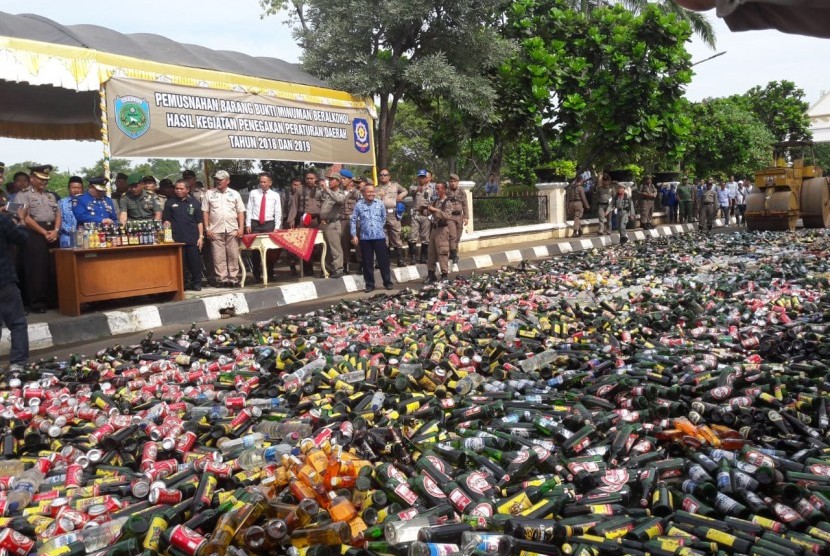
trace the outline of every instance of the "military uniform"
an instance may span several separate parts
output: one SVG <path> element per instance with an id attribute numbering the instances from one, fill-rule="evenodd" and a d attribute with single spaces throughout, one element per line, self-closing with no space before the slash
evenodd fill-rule
<path id="1" fill-rule="evenodd" d="M 581 218 L 586 210 L 590 207 L 585 194 L 584 188 L 581 181 L 574 181 L 565 189 L 565 198 L 568 215 L 573 218 L 573 233 L 574 237 L 578 237 L 582 235 L 581 226 Z"/>
<path id="2" fill-rule="evenodd" d="M 447 196 L 452 203 L 451 218 L 449 223 L 450 245 L 450 257 L 454 263 L 458 263 L 458 247 L 463 230 L 464 222 L 468 217 L 468 208 L 466 195 L 464 191 L 459 188 L 454 189 L 448 186 L 447 192 Z"/>
<path id="3" fill-rule="evenodd" d="M 197 291 L 201 289 L 202 275 L 202 263 L 198 244 L 201 234 L 199 230 L 200 224 L 203 224 L 201 204 L 192 195 L 188 195 L 183 199 L 173 197 L 166 202 L 163 211 L 163 220 L 170 223 L 173 240 L 179 243 L 183 243 L 182 256 L 184 267 L 190 274 L 190 279 L 186 287 Z"/>
<path id="4" fill-rule="evenodd" d="M 449 228 L 452 217 L 452 202 L 446 195 L 443 199 L 435 199 L 430 205 L 440 210 L 431 213 L 430 237 L 427 267 L 428 273 L 427 282 L 435 281 L 435 264 L 438 263 L 442 280 L 448 277 L 450 245 Z"/>
<path id="5" fill-rule="evenodd" d="M 597 213 L 599 225 L 598 233 L 601 235 L 610 233 L 611 227 L 608 221 L 608 212 L 610 203 L 614 192 L 611 184 L 603 180 L 597 187 L 596 192 L 596 196 L 598 207 L 598 211 Z"/>
<path id="6" fill-rule="evenodd" d="M 133 195 L 129 192 L 121 197 L 119 202 L 120 208 L 120 214 L 126 214 L 127 221 L 146 220 L 154 220 L 156 213 L 161 212 L 163 206 L 159 196 L 142 189 L 139 195 Z"/>
<path id="7" fill-rule="evenodd" d="M 422 264 L 427 263 L 428 247 L 430 232 L 430 225 L 429 214 L 426 208 L 430 203 L 430 198 L 431 194 L 428 187 L 413 186 L 410 190 L 410 194 L 413 200 L 410 229 L 409 244 L 408 243 L 411 264 L 418 262 Z"/>
<path id="8" fill-rule="evenodd" d="M 396 214 L 398 197 L 406 194 L 406 190 L 398 183 L 393 181 L 385 185 L 377 185 L 376 190 L 377 198 L 383 202 L 387 215 L 385 230 L 389 247 L 394 251 L 397 256 L 397 266 L 404 266 L 402 256 L 401 223 Z"/>
<path id="9" fill-rule="evenodd" d="M 717 193 L 714 188 L 707 187 L 703 192 L 701 198 L 701 215 L 699 227 L 700 230 L 706 229 L 707 231 L 711 231 L 715 217 L 717 206 Z"/>
<path id="10" fill-rule="evenodd" d="M 333 189 L 324 187 L 319 190 L 319 197 L 321 205 L 320 214 L 322 228 L 325 240 L 328 247 L 326 261 L 326 267 L 333 270 L 333 277 L 339 277 L 342 273 L 344 258 L 342 243 L 342 228 L 341 215 L 343 211 L 347 194 L 339 188 Z"/>
<path id="11" fill-rule="evenodd" d="M 117 222 L 117 216 L 115 207 L 113 201 L 107 197 L 102 197 L 96 200 L 88 191 L 78 197 L 73 211 L 80 227 L 86 223 L 95 223 L 99 224 L 106 218 Z"/>
<path id="12" fill-rule="evenodd" d="M 652 220 L 655 200 L 657 196 L 657 190 L 655 186 L 648 182 L 644 182 L 639 190 L 640 196 L 640 224 L 643 229 L 649 229 L 653 227 Z"/>
<path id="13" fill-rule="evenodd" d="M 291 197 L 288 217 L 288 221 L 289 226 L 315 228 L 319 228 L 320 222 L 320 212 L 321 206 L 319 188 L 315 187 L 309 187 L 304 184 Z M 302 218 L 305 213 L 310 214 L 311 220 L 310 224 L 306 225 L 302 224 Z"/>
<path id="14" fill-rule="evenodd" d="M 692 186 L 686 182 L 679 185 L 677 189 L 677 198 L 679 202 L 679 220 L 681 223 L 690 222 L 692 217 L 692 197 L 693 195 Z"/>

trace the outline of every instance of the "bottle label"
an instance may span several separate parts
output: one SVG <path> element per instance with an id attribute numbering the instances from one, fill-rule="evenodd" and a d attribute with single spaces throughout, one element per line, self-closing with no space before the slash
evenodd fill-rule
<path id="1" fill-rule="evenodd" d="M 794 510 L 788 506 L 780 504 L 775 504 L 774 509 L 777 515 L 783 522 L 788 523 L 793 522 L 800 519 L 800 515 Z"/>
<path id="2" fill-rule="evenodd" d="M 690 513 L 696 513 L 701 506 L 688 497 L 684 497 L 681 504 L 683 510 Z"/>
<path id="3" fill-rule="evenodd" d="M 459 488 L 455 488 L 449 493 L 449 498 L 458 511 L 463 512 L 465 508 L 471 504 L 472 500 Z"/>
<path id="4" fill-rule="evenodd" d="M 714 506 L 720 511 L 724 513 L 729 513 L 739 504 L 735 500 L 721 493 L 718 493 L 714 500 Z"/>
<path id="5" fill-rule="evenodd" d="M 439 458 L 431 454 L 426 456 L 429 462 L 441 472 L 446 474 L 446 469 L 443 461 Z"/>
<path id="6" fill-rule="evenodd" d="M 494 514 L 494 510 L 492 506 L 488 503 L 484 502 L 477 505 L 470 511 L 470 514 L 476 516 L 487 518 L 491 518 Z"/>
<path id="7" fill-rule="evenodd" d="M 405 484 L 398 484 L 393 490 L 400 498 L 410 505 L 414 505 L 417 500 L 418 500 L 418 496 Z"/>
<path id="8" fill-rule="evenodd" d="M 431 496 L 438 499 L 446 498 L 446 495 L 440 489 L 435 481 L 431 477 L 427 475 L 423 475 L 423 482 L 425 491 Z"/>
<path id="9" fill-rule="evenodd" d="M 490 489 L 490 486 L 483 474 L 479 472 L 472 472 L 467 477 L 465 481 L 468 488 L 475 493 L 483 495 Z"/>
<path id="10" fill-rule="evenodd" d="M 459 551 L 459 547 L 454 544 L 450 544 L 428 543 L 427 546 L 429 550 L 429 556 L 448 556 Z"/>

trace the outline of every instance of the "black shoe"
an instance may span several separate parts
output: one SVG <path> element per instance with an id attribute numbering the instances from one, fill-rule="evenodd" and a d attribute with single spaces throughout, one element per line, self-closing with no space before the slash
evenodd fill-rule
<path id="1" fill-rule="evenodd" d="M 333 279 L 337 279 L 342 278 L 344 274 L 342 270 L 339 270 L 329 275 L 329 278 Z"/>
<path id="2" fill-rule="evenodd" d="M 201 285 L 194 285 L 189 288 L 193 291 L 201 291 L 202 289 Z"/>
<path id="3" fill-rule="evenodd" d="M 388 290 L 392 290 L 393 288 L 393 284 L 391 283 L 387 283 L 389 284 L 384 284 L 385 289 Z"/>
<path id="4" fill-rule="evenodd" d="M 629 240 L 627 236 L 623 235 L 621 235 L 620 239 L 620 243 L 621 245 L 627 243 Z"/>
<path id="5" fill-rule="evenodd" d="M 372 286 L 366 286 L 364 290 L 365 293 L 370 293 L 374 291 L 376 287 Z"/>
<path id="6" fill-rule="evenodd" d="M 46 306 L 39 305 L 35 305 L 37 306 L 32 306 L 31 311 L 31 312 L 39 314 L 44 314 L 47 310 Z"/>
<path id="7" fill-rule="evenodd" d="M 427 277 L 424 281 L 423 283 L 427 285 L 433 284 L 437 282 L 437 278 L 434 272 L 429 272 Z"/>
<path id="8" fill-rule="evenodd" d="M 290 274 L 295 277 L 298 276 L 298 272 L 296 266 L 297 265 L 290 265 Z"/>

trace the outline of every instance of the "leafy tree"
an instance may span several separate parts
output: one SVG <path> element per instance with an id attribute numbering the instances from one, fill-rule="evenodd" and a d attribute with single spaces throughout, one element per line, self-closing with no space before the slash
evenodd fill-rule
<path id="1" fill-rule="evenodd" d="M 262 160 L 260 163 L 261 170 L 270 174 L 272 177 L 274 187 L 289 187 L 292 179 L 296 177 L 302 179 L 304 172 L 311 167 L 301 162 L 290 162 L 267 160 Z"/>
<path id="2" fill-rule="evenodd" d="M 61 170 L 56 166 L 51 173 L 51 176 L 48 184 L 47 189 L 56 193 L 61 197 L 68 195 L 68 183 L 70 176 L 69 172 Z M 24 161 L 7 165 L 5 175 L 7 183 L 12 181 L 14 175 L 18 172 L 30 173 L 29 167 L 38 166 L 43 163 L 28 161 Z M 5 184 L 0 184 L 5 191 Z"/>
<path id="3" fill-rule="evenodd" d="M 823 169 L 825 175 L 830 175 L 830 143 L 818 143 L 814 146 L 814 150 L 816 159 L 816 164 Z"/>
<path id="4" fill-rule="evenodd" d="M 353 94 L 379 99 L 376 140 L 378 165 L 389 165 L 391 140 L 400 102 L 407 98 L 424 102 L 440 99 L 460 112 L 464 118 L 485 122 L 493 120 L 496 95 L 491 74 L 511 53 L 511 42 L 502 37 L 494 24 L 501 16 L 504 0 L 458 0 L 442 3 L 425 0 L 355 0 L 348 2 L 333 0 L 260 0 L 267 15 L 287 9 L 295 37 L 303 50 L 303 67 L 312 74 Z"/>
<path id="5" fill-rule="evenodd" d="M 811 139 L 809 119 L 806 114 L 809 107 L 808 103 L 803 100 L 805 96 L 803 89 L 797 87 L 795 83 L 787 80 L 769 82 L 765 87 L 755 86 L 741 97 L 746 105 L 773 135 L 775 141 L 798 140 Z"/>
<path id="6" fill-rule="evenodd" d="M 129 159 L 111 158 L 109 163 L 110 171 L 113 176 L 119 172 L 123 172 L 127 174 L 133 173 L 132 163 Z M 86 178 L 104 175 L 104 159 L 102 158 L 97 161 L 92 167 L 82 167 L 79 172 L 82 177 Z"/>
<path id="7" fill-rule="evenodd" d="M 618 5 L 593 9 L 589 14 L 572 10 L 564 0 L 515 0 L 508 12 L 507 34 L 520 43 L 520 53 L 502 67 L 501 107 L 508 105 L 510 112 L 504 116 L 515 129 L 522 118 L 536 129 L 544 159 L 556 158 L 552 145 L 552 138 L 563 148 L 575 147 L 579 166 L 599 165 L 612 156 L 632 153 L 642 148 L 656 148 L 672 161 L 682 156 L 691 122 L 682 110 L 683 87 L 691 81 L 690 57 L 684 46 L 691 33 L 690 26 L 652 5 L 635 14 Z"/>
<path id="8" fill-rule="evenodd" d="M 759 121 L 740 99 L 732 98 L 709 99 L 691 106 L 691 110 L 694 127 L 688 139 L 688 148 L 685 160 L 687 167 L 693 167 L 696 176 L 705 177 L 714 174 L 746 176 L 769 164 L 773 140 L 773 136 L 763 123 Z"/>

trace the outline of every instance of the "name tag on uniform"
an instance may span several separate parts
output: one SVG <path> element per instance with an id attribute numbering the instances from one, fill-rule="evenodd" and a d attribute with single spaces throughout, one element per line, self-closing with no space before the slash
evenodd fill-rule
<path id="1" fill-rule="evenodd" d="M 177 203 L 173 204 L 172 203 L 172 208 L 178 208 L 179 206 L 179 204 Z"/>

